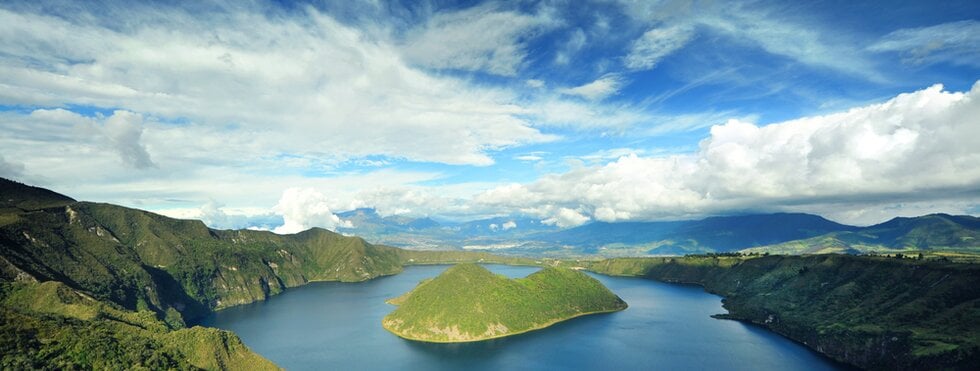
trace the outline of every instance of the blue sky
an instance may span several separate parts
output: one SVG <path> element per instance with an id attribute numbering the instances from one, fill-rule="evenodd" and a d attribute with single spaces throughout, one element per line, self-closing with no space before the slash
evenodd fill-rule
<path id="1" fill-rule="evenodd" d="M 10 2 L 0 5 L 0 147 L 0 176 L 48 187 L 81 199 L 118 203 L 180 217 L 201 218 L 214 227 L 263 227 L 285 232 L 316 226 L 333 228 L 344 223 L 335 213 L 357 207 L 374 207 L 383 213 L 461 220 L 522 213 L 565 228 L 592 221 L 667 220 L 752 212 L 795 211 L 815 213 L 846 223 L 870 224 L 896 216 L 934 212 L 975 213 L 980 202 L 980 117 L 980 6 L 975 1 L 921 2 L 690 2 L 686 1 L 358 2 L 206 2 L 185 7 L 133 2 Z"/>

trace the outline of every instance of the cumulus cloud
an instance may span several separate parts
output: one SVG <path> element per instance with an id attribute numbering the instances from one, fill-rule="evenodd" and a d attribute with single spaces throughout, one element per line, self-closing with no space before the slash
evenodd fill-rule
<path id="1" fill-rule="evenodd" d="M 312 188 L 291 188 L 284 190 L 279 202 L 271 209 L 283 218 L 283 224 L 273 229 L 273 233 L 284 234 L 292 234 L 316 227 L 334 230 L 338 227 L 344 227 L 349 228 L 353 227 L 351 223 L 342 219 L 331 211 L 329 205 L 331 201 L 321 193 Z"/>
<path id="2" fill-rule="evenodd" d="M 980 103 L 980 86 L 978 82 L 970 92 L 947 92 L 939 85 L 898 96 L 885 102 L 828 115 L 808 117 L 762 126 L 737 120 L 714 126 L 694 154 L 659 157 L 640 157 L 632 153 L 608 164 L 577 168 L 565 173 L 549 175 L 529 184 L 514 184 L 489 190 L 476 197 L 476 202 L 540 216 L 547 222 L 561 226 L 577 225 L 591 219 L 610 221 L 690 218 L 736 211 L 811 210 L 842 203 L 873 206 L 910 202 L 976 198 L 980 186 Z"/>
<path id="3" fill-rule="evenodd" d="M 929 64 L 941 62 L 948 62 L 961 65 L 980 66 L 980 22 L 973 20 L 966 20 L 941 24 L 932 26 L 897 30 L 886 35 L 878 42 L 870 46 L 869 50 L 876 52 L 894 52 L 902 54 L 904 62 L 912 64 Z"/>
<path id="4" fill-rule="evenodd" d="M 517 225 L 515 221 L 507 221 L 501 225 L 501 229 L 505 231 L 512 229 L 517 228 Z"/>
<path id="5" fill-rule="evenodd" d="M 100 114 L 93 117 L 87 117 L 71 111 L 60 108 L 54 109 L 35 109 L 28 116 L 7 125 L 9 138 L 21 141 L 30 141 L 53 142 L 66 147 L 59 150 L 70 157 L 64 160 L 72 161 L 71 157 L 88 152 L 105 152 L 106 149 L 117 154 L 122 162 L 134 168 L 141 169 L 156 167 L 142 140 L 144 125 L 144 116 L 124 110 L 115 110 L 108 118 Z M 52 131 L 46 134 L 39 134 L 35 131 L 42 129 Z"/>
<path id="6" fill-rule="evenodd" d="M 209 227 L 217 229 L 244 229 L 271 230 L 276 227 L 283 225 L 283 216 L 275 214 L 267 209 L 257 208 L 226 208 L 224 204 L 214 200 L 210 200 L 198 208 L 183 208 L 159 210 L 160 214 L 175 218 L 201 220 Z"/>
<path id="7" fill-rule="evenodd" d="M 560 89 L 559 92 L 563 94 L 577 96 L 590 100 L 602 100 L 618 92 L 625 83 L 622 77 L 616 74 L 608 74 L 589 83 L 579 86 L 570 88 Z"/>
<path id="8" fill-rule="evenodd" d="M 554 225 L 561 228 L 565 228 L 574 227 L 588 222 L 590 218 L 574 210 L 566 208 L 558 208 L 556 213 L 551 217 L 542 220 L 542 223 L 548 225 Z"/>
<path id="9" fill-rule="evenodd" d="M 104 128 L 107 136 L 124 161 L 138 169 L 143 169 L 156 166 L 151 160 L 149 154 L 141 142 L 143 117 L 141 115 L 126 111 L 115 111 L 112 116 L 105 120 Z"/>
<path id="10" fill-rule="evenodd" d="M 638 39 L 633 44 L 628 54 L 624 59 L 624 66 L 633 70 L 645 70 L 654 68 L 659 61 L 686 45 L 694 36 L 693 30 L 689 27 L 681 26 L 672 26 L 674 27 L 656 28 L 652 29 L 646 32 Z"/>

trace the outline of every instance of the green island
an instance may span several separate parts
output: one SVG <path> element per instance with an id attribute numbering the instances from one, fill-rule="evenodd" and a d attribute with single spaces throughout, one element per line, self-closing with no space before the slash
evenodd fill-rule
<path id="1" fill-rule="evenodd" d="M 441 252 L 411 251 L 368 243 L 361 238 L 345 236 L 318 228 L 291 235 L 278 235 L 267 231 L 209 229 L 201 221 L 173 219 L 149 212 L 109 204 L 81 202 L 52 191 L 0 178 L 0 369 L 86 368 L 105 369 L 137 368 L 164 369 L 278 369 L 275 365 L 249 350 L 233 332 L 190 325 L 213 311 L 267 299 L 290 288 L 316 281 L 356 282 L 401 272 L 404 265 L 473 262 L 531 265 L 535 260 L 513 257 L 501 257 L 479 252 Z"/>
<path id="2" fill-rule="evenodd" d="M 572 269 L 547 267 L 524 278 L 512 279 L 494 274 L 485 268 L 475 264 L 457 264 L 435 278 L 423 281 L 414 290 L 387 302 L 399 306 L 381 321 L 385 329 L 403 338 L 411 340 L 442 343 L 479 341 L 515 335 L 544 328 L 559 322 L 584 315 L 626 310 L 627 304 L 598 281 L 581 272 Z"/>

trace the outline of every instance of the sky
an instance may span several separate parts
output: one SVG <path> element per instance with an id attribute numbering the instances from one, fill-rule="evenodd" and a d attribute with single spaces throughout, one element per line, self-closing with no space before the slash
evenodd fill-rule
<path id="1" fill-rule="evenodd" d="M 368 1 L 252 2 L 235 0 L 174 5 L 149 2 L 3 1 L 0 11 L 0 175 L 90 201 L 109 202 L 183 218 L 201 219 L 214 228 L 257 228 L 289 233 L 316 226 L 332 229 L 350 224 L 336 213 L 369 206 L 381 213 L 455 221 L 520 214 L 565 228 L 592 222 L 675 220 L 750 213 L 807 212 L 859 226 L 932 212 L 980 215 L 980 3 L 974 1 L 812 1 L 808 2 L 656 1 Z"/>

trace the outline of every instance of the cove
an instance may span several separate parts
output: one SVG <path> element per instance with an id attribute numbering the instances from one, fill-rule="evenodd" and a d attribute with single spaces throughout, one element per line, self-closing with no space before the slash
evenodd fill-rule
<path id="1" fill-rule="evenodd" d="M 835 370 L 843 367 L 797 343 L 760 328 L 735 321 L 714 319 L 710 315 L 724 312 L 720 297 L 705 292 L 700 287 L 662 283 L 638 278 L 593 275 L 630 305 L 626 311 L 581 317 L 523 335 L 475 343 L 443 344 L 420 343 L 402 339 L 382 329 L 381 319 L 394 308 L 383 301 L 411 290 L 421 280 L 436 276 L 449 266 L 408 266 L 403 273 L 359 283 L 320 282 L 289 290 L 266 301 L 226 309 L 203 319 L 199 325 L 235 331 L 251 349 L 288 370 L 345 369 L 454 370 L 589 369 L 597 370 L 616 369 L 793 370 Z M 511 277 L 523 277 L 539 269 L 534 267 L 486 265 L 491 271 Z"/>

